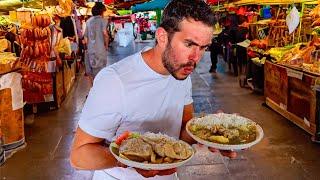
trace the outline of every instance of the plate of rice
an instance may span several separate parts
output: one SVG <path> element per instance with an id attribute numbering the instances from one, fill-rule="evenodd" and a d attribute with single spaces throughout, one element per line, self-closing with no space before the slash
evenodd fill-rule
<path id="1" fill-rule="evenodd" d="M 237 150 L 246 149 L 256 144 L 261 141 L 264 135 L 263 130 L 258 124 L 253 121 L 249 119 L 236 114 L 219 113 L 215 114 L 209 114 L 202 117 L 196 117 L 187 122 L 186 129 L 188 134 L 195 140 L 200 143 L 209 147 L 215 148 L 223 150 Z"/>

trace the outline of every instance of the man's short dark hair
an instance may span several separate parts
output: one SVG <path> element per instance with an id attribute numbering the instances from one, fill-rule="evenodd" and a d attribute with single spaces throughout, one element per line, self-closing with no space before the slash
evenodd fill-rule
<path id="1" fill-rule="evenodd" d="M 173 35 L 176 32 L 180 31 L 180 21 L 181 23 L 184 19 L 188 19 L 190 18 L 196 21 L 200 21 L 205 24 L 209 26 L 213 26 L 215 23 L 215 18 L 213 13 L 210 7 L 202 0 L 172 0 L 165 8 L 164 10 L 160 27 L 164 28 L 169 34 L 169 37 Z"/>
<path id="2" fill-rule="evenodd" d="M 106 9 L 105 5 L 101 2 L 96 2 L 92 9 L 92 14 L 93 16 L 97 16 L 102 15 L 103 12 L 107 10 Z"/>

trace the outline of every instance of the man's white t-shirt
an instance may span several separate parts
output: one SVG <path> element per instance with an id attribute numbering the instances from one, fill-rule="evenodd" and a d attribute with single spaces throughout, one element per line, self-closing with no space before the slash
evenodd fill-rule
<path id="1" fill-rule="evenodd" d="M 94 85 L 91 89 L 81 115 L 79 123 L 79 127 L 84 131 L 89 134 L 96 137 L 103 138 L 110 142 L 125 131 L 138 132 L 143 133 L 148 131 L 156 133 L 161 132 L 178 139 L 180 134 L 184 104 L 185 105 L 191 104 L 193 101 L 191 96 L 192 86 L 190 77 L 181 81 L 176 79 L 170 75 L 162 75 L 156 72 L 149 67 L 142 58 L 141 51 L 101 70 L 95 78 Z M 117 179 L 143 179 L 143 177 L 134 170 L 130 168 L 123 168 L 118 167 L 95 172 L 96 179 L 104 173 L 106 173 Z M 157 176 L 151 179 L 172 179 L 172 176 Z"/>

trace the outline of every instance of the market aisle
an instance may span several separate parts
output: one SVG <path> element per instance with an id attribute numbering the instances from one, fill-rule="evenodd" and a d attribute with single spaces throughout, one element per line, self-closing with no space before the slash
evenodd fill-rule
<path id="1" fill-rule="evenodd" d="M 221 108 L 226 112 L 237 112 L 258 122 L 263 128 L 265 132 L 265 137 L 261 143 L 246 151 L 239 152 L 239 156 L 234 160 L 230 160 L 217 153 L 211 154 L 202 149 L 196 158 L 190 163 L 179 171 L 180 179 L 228 179 L 318 179 L 320 163 L 317 159 L 320 155 L 320 146 L 310 142 L 310 136 L 293 124 L 271 110 L 261 105 L 263 101 L 263 96 L 254 94 L 247 89 L 241 89 L 238 84 L 237 79 L 224 72 L 225 68 L 223 62 L 219 63 L 217 77 L 208 73 L 210 65 L 209 55 L 207 52 L 196 70 L 192 75 L 193 87 L 193 95 L 196 113 L 212 113 Z M 73 180 L 91 179 L 93 173 L 89 171 L 76 171 L 70 166 L 68 158 L 74 132 L 86 96 L 89 90 L 88 82 L 84 76 L 79 75 L 72 91 L 59 110 L 38 114 L 33 125 L 26 127 L 26 140 L 28 144 L 26 148 L 18 152 L 11 158 L 7 160 L 4 166 L 0 168 L 0 180 L 30 180 L 42 179 L 53 180 Z M 126 56 L 139 50 L 149 43 L 135 43 L 126 48 L 116 47 L 110 47 L 109 62 L 113 63 Z"/>
<path id="2" fill-rule="evenodd" d="M 265 135 L 264 138 L 260 143 L 248 150 L 240 152 L 237 158 L 233 160 L 227 158 L 223 158 L 223 164 L 226 166 L 216 173 L 213 166 L 207 172 L 205 167 L 200 168 L 198 172 L 200 177 L 211 177 L 212 173 L 219 174 L 217 179 L 288 179 L 292 180 L 311 179 L 319 179 L 319 173 L 320 161 L 317 160 L 320 154 L 320 145 L 312 143 L 310 139 L 311 136 L 297 126 L 273 111 L 262 105 L 264 102 L 264 97 L 251 92 L 247 89 L 240 88 L 237 79 L 223 72 L 227 69 L 227 65 L 220 61 L 217 76 L 213 76 L 208 73 L 210 62 L 209 54 L 206 54 L 204 58 L 199 65 L 196 71 L 192 76 L 193 88 L 193 96 L 195 103 L 195 111 L 208 113 L 215 112 L 220 109 L 228 113 L 238 113 L 255 121 L 263 127 Z"/>

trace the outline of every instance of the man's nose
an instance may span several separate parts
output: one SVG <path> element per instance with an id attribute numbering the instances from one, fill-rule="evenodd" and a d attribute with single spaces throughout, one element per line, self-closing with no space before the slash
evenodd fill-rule
<path id="1" fill-rule="evenodd" d="M 197 64 L 200 60 L 202 55 L 201 51 L 199 47 L 194 47 L 194 49 L 193 47 L 189 56 L 189 60 L 191 60 L 195 62 Z"/>

